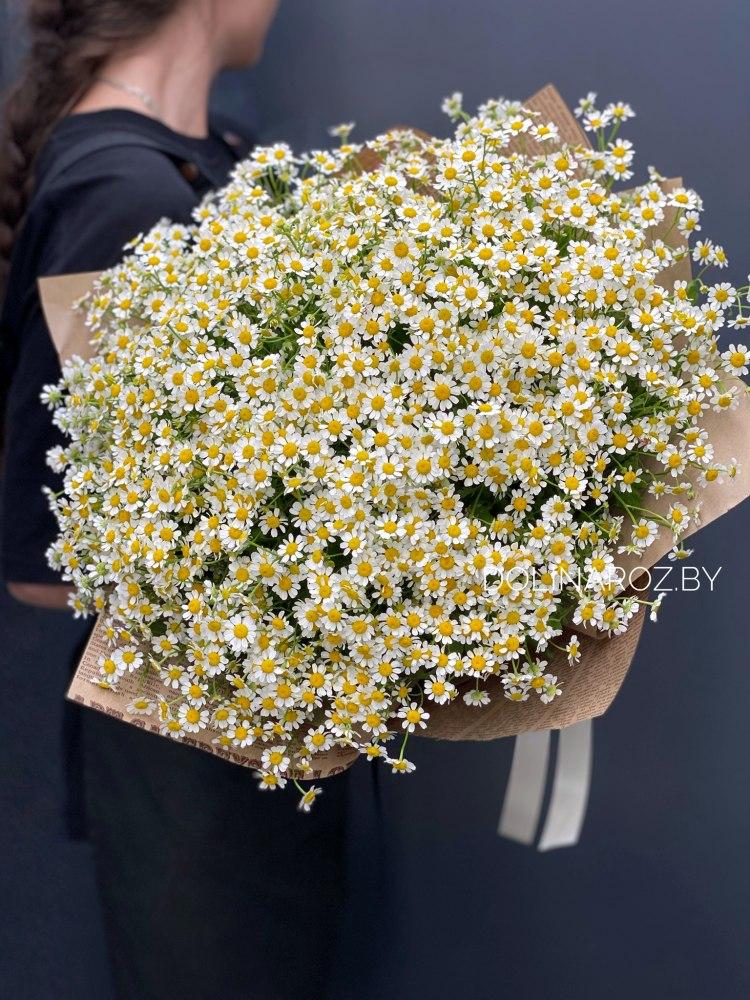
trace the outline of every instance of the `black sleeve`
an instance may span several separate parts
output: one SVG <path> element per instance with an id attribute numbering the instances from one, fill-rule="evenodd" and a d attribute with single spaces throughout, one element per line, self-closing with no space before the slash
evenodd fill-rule
<path id="1" fill-rule="evenodd" d="M 6 402 L 1 552 L 3 579 L 15 582 L 58 583 L 61 577 L 46 565 L 45 551 L 57 535 L 57 526 L 41 487 L 47 485 L 57 492 L 62 486 L 61 478 L 46 466 L 46 452 L 66 440 L 52 424 L 50 411 L 39 401 L 41 388 L 60 379 L 60 367 L 42 313 L 36 289 L 36 277 L 104 269 L 121 259 L 124 244 L 165 217 L 180 223 L 188 222 L 196 197 L 171 161 L 157 151 L 142 149 L 100 151 L 86 159 L 85 169 L 73 169 L 45 204 L 30 214 L 20 238 L 36 248 L 28 255 L 27 280 L 22 309 L 16 310 L 19 328 L 12 332 L 17 341 L 16 359 Z M 23 254 L 24 247 L 16 247 L 13 251 Z"/>

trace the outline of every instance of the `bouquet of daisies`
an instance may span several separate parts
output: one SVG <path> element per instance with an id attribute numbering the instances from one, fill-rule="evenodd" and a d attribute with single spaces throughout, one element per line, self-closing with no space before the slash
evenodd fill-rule
<path id="1" fill-rule="evenodd" d="M 641 561 L 660 537 L 676 544 L 694 525 L 702 489 L 727 490 L 736 465 L 720 458 L 711 427 L 744 403 L 749 351 L 740 342 L 718 347 L 719 328 L 746 326 L 746 289 L 706 283 L 705 272 L 726 265 L 723 249 L 706 239 L 687 245 L 699 227 L 699 195 L 652 172 L 648 182 L 625 193 L 616 187 L 631 177 L 633 147 L 619 132 L 633 111 L 623 103 L 597 110 L 591 94 L 577 110 L 594 143 L 563 141 L 554 122 L 514 101 L 491 100 L 470 116 L 456 94 L 444 105 L 456 127 L 448 140 L 396 129 L 360 147 L 341 126 L 339 148 L 297 156 L 284 144 L 258 149 L 236 169 L 229 186 L 202 204 L 191 227 L 161 224 L 136 242 L 122 263 L 98 278 L 86 302 L 93 355 L 68 359 L 60 384 L 45 391 L 56 422 L 71 441 L 49 457 L 65 488 L 50 499 L 61 528 L 48 559 L 75 587 L 74 609 L 99 612 L 107 646 L 97 652 L 95 682 L 106 692 L 128 686 L 127 712 L 149 718 L 164 734 L 250 755 L 266 788 L 312 776 L 325 754 L 381 758 L 396 772 L 407 772 L 409 734 L 424 733 L 455 704 L 479 714 L 498 702 L 520 714 L 531 701 L 543 712 L 566 699 L 566 684 L 555 664 L 577 662 L 586 633 L 610 638 L 624 633 L 648 597 L 627 587 L 622 560 Z M 700 269 L 693 279 L 684 269 L 691 256 Z M 307 808 L 319 789 L 301 788 Z"/>

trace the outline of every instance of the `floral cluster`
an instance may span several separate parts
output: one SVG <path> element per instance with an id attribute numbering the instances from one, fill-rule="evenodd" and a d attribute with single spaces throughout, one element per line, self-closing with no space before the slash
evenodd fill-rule
<path id="1" fill-rule="evenodd" d="M 560 143 L 556 127 L 513 101 L 491 100 L 470 117 L 456 94 L 444 106 L 457 125 L 451 139 L 439 140 L 408 131 L 389 131 L 362 149 L 339 127 L 340 148 L 296 156 L 283 144 L 258 149 L 238 166 L 228 187 L 202 204 L 191 227 L 162 223 L 136 242 L 126 260 L 101 278 L 86 306 L 98 354 L 66 363 L 62 382 L 44 393 L 70 443 L 49 456 L 65 487 L 50 499 L 61 528 L 48 558 L 76 587 L 75 608 L 105 613 L 116 648 L 101 661 L 101 684 L 115 686 L 126 673 L 158 674 L 169 695 L 134 699 L 131 712 L 155 713 L 170 736 L 207 731 L 221 747 L 257 747 L 263 787 L 281 787 L 294 774 L 309 772 L 319 752 L 349 747 L 408 772 L 407 737 L 428 725 L 432 707 L 461 697 L 479 709 L 492 697 L 552 700 L 561 694 L 560 679 L 548 670 L 549 650 L 564 648 L 575 662 L 580 642 L 565 627 L 578 624 L 613 635 L 626 629 L 639 601 L 616 578 L 617 550 L 644 552 L 665 525 L 679 538 L 695 515 L 686 474 L 697 469 L 706 483 L 734 471 L 716 464 L 701 415 L 734 405 L 750 354 L 743 345 L 720 351 L 716 336 L 731 308 L 733 326 L 745 326 L 744 290 L 702 281 L 705 268 L 727 264 L 723 250 L 706 239 L 687 247 L 699 227 L 700 198 L 686 187 L 664 186 L 658 174 L 626 194 L 614 187 L 631 177 L 633 147 L 618 131 L 633 111 L 622 103 L 598 111 L 592 94 L 576 110 L 597 141 L 573 148 Z M 660 274 L 690 253 L 701 269 L 694 280 L 660 284 Z M 654 498 L 667 496 L 668 514 L 652 511 Z"/>

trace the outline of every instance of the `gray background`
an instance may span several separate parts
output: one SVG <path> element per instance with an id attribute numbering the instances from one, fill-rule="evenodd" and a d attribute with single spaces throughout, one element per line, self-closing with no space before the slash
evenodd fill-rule
<path id="1" fill-rule="evenodd" d="M 749 505 L 744 506 L 697 537 L 693 562 L 719 574 L 715 592 L 675 593 L 666 600 L 658 626 L 648 625 L 633 668 L 615 707 L 596 726 L 596 761 L 589 814 L 580 846 L 544 856 L 501 841 L 493 834 L 510 757 L 510 744 L 417 745 L 418 774 L 407 780 L 385 779 L 383 793 L 392 883 L 379 912 L 353 908 L 341 954 L 337 1000 L 381 996 L 481 1000 L 500 997 L 632 1000 L 738 1000 L 750 995 L 747 843 L 750 835 L 747 722 L 750 687 L 747 647 Z M 666 174 L 681 174 L 706 198 L 705 230 L 727 247 L 733 280 L 743 282 L 750 262 L 748 193 L 750 77 L 747 70 L 750 6 L 745 0 L 670 0 L 506 2 L 487 0 L 285 0 L 260 69 L 226 77 L 217 89 L 216 103 L 257 127 L 262 138 L 289 138 L 298 146 L 324 143 L 326 125 L 354 118 L 360 137 L 399 121 L 445 132 L 439 104 L 443 94 L 462 88 L 470 105 L 491 95 L 526 96 L 551 79 L 570 102 L 589 90 L 633 103 L 639 115 L 625 133 L 637 143 L 639 178 L 651 162 Z M 54 822 L 59 775 L 53 727 L 31 743 L 20 717 L 6 719 L 11 740 L 1 853 L 5 874 L 5 959 L 16 998 L 108 996 L 97 912 L 86 848 L 63 843 Z M 52 658 L 42 615 L 4 602 L 0 676 L 11 676 Z M 362 879 L 368 869 L 363 840 L 352 844 L 352 868 Z M 17 35 L 2 34 L 3 69 L 18 47 Z M 54 711 L 65 681 L 38 689 Z M 366 938 L 375 932 L 380 951 L 376 960 Z"/>

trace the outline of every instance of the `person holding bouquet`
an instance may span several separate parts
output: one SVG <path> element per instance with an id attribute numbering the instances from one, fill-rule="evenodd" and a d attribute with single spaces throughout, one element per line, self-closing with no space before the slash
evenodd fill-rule
<path id="1" fill-rule="evenodd" d="M 43 386 L 59 379 L 59 367 L 36 292 L 39 276 L 105 269 L 121 258 L 124 245 L 164 217 L 185 224 L 205 193 L 224 184 L 234 164 L 250 145 L 208 117 L 209 90 L 219 69 L 252 63 L 259 58 L 278 0 L 30 0 L 29 47 L 24 73 L 5 104 L 5 128 L 0 155 L 0 275 L 4 451 L 2 574 L 15 599 L 49 609 L 66 608 L 69 591 L 47 564 L 45 552 L 57 532 L 41 488 L 60 489 L 60 479 L 45 466 L 45 453 L 63 439 L 38 397 Z M 215 757 L 191 752 L 95 713 L 83 713 L 87 829 L 93 842 L 117 997 L 321 998 L 324 994 L 333 927 L 340 904 L 348 777 L 344 774 L 328 782 L 327 808 L 310 817 L 297 817 L 287 798 L 262 796 L 249 773 Z M 89 626 L 84 624 L 74 639 L 60 629 L 59 662 L 44 664 L 47 671 L 70 671 Z M 33 686 L 37 664 L 23 673 Z M 129 759 L 126 779 L 115 762 Z M 50 615 L 50 628 L 57 629 L 63 617 Z"/>

